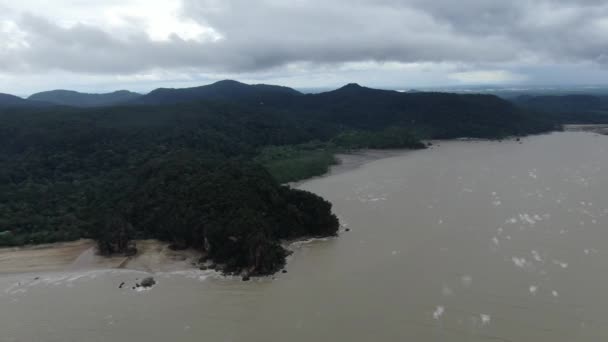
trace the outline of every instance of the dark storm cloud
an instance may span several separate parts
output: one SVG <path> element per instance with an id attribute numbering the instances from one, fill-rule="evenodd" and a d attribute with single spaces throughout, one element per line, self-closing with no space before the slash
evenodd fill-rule
<path id="1" fill-rule="evenodd" d="M 0 50 L 0 57 L 6 62 L 0 63 L 0 68 L 15 69 L 17 64 L 22 69 L 54 69 L 93 73 L 132 73 L 155 68 L 190 68 L 219 72 L 258 71 L 297 62 L 320 64 L 366 61 L 387 62 L 448 62 L 469 64 L 516 63 L 533 60 L 560 62 L 608 62 L 608 6 L 605 1 L 527 0 L 498 1 L 480 0 L 333 0 L 252 1 L 248 0 L 183 0 L 183 16 L 215 30 L 223 38 L 216 41 L 185 40 L 176 36 L 164 41 L 153 40 L 143 33 L 107 33 L 103 28 L 80 24 L 66 28 L 40 16 L 24 15 L 17 23 L 26 43 L 22 47 Z"/>

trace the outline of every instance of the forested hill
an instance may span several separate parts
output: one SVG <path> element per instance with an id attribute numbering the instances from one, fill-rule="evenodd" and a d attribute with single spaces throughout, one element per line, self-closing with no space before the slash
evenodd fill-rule
<path id="1" fill-rule="evenodd" d="M 482 138 L 492 138 L 517 134 L 526 134 L 546 130 L 550 123 L 540 118 L 531 116 L 508 102 L 493 95 L 466 95 L 443 93 L 405 93 L 367 88 L 356 84 L 350 84 L 335 91 L 292 98 L 287 101 L 279 102 L 275 105 L 292 113 L 307 111 L 316 119 L 340 125 L 346 125 L 363 129 L 377 129 L 391 125 L 414 127 L 425 131 L 434 138 L 477 137 Z"/>
<path id="2" fill-rule="evenodd" d="M 202 102 L 234 103 L 256 110 L 282 110 L 286 116 L 304 118 L 334 125 L 360 129 L 380 129 L 392 125 L 414 127 L 427 131 L 435 138 L 450 138 L 464 136 L 487 138 L 517 134 L 525 134 L 545 130 L 551 123 L 540 117 L 534 117 L 507 101 L 492 95 L 468 95 L 444 93 L 407 93 L 363 87 L 357 84 L 349 84 L 339 89 L 324 93 L 304 95 L 291 88 L 268 85 L 249 85 L 234 81 L 226 80 L 203 87 L 179 89 L 159 89 L 132 102 L 134 104 L 172 104 Z"/>
<path id="3" fill-rule="evenodd" d="M 224 80 L 209 85 L 191 88 L 174 89 L 164 88 L 157 89 L 142 97 L 130 102 L 136 104 L 156 105 L 163 104 L 171 104 L 206 101 L 218 101 L 231 102 L 235 101 L 262 102 L 266 100 L 302 95 L 302 94 L 295 90 L 287 87 L 261 84 L 253 85 L 249 85 L 235 81 L 229 80 Z"/>
<path id="4" fill-rule="evenodd" d="M 548 119 L 568 124 L 595 123 L 608 123 L 608 96 L 576 94 L 577 95 L 563 95 L 523 96 L 513 99 L 513 102 L 525 109 L 539 113 Z"/>
<path id="5" fill-rule="evenodd" d="M 497 138 L 541 132 L 554 128 L 553 124 L 528 115 L 509 103 L 492 96 L 421 93 L 410 94 L 370 89 L 351 84 L 336 91 L 315 95 L 305 95 L 280 87 L 222 83 L 230 89 L 239 88 L 232 99 L 224 92 L 205 90 L 213 100 L 157 105 L 136 105 L 96 108 L 74 108 L 64 107 L 0 109 L 0 247 L 68 240 L 83 237 L 97 238 L 102 253 L 134 253 L 132 241 L 139 238 L 157 238 L 171 242 L 175 248 L 194 247 L 228 273 L 269 274 L 283 266 L 286 253 L 280 245 L 280 239 L 335 235 L 339 224 L 329 203 L 312 194 L 287 188 L 279 183 L 320 174 L 332 163 L 334 151 L 357 148 L 424 148 L 420 139 L 462 137 Z"/>
<path id="6" fill-rule="evenodd" d="M 27 100 L 42 102 L 59 105 L 78 107 L 87 107 L 108 106 L 122 104 L 134 100 L 142 96 L 139 94 L 124 90 L 114 92 L 105 94 L 90 94 L 67 90 L 54 90 L 33 94 Z"/>
<path id="7" fill-rule="evenodd" d="M 0 109 L 5 108 L 10 108 L 31 107 L 29 108 L 36 107 L 46 106 L 49 104 L 33 101 L 29 101 L 20 97 L 8 94 L 0 93 Z"/>

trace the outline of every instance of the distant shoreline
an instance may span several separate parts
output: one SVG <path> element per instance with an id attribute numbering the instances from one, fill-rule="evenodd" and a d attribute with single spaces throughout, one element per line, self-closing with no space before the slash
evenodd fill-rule
<path id="1" fill-rule="evenodd" d="M 297 188 L 306 183 L 312 180 L 326 177 L 336 175 L 357 169 L 368 163 L 378 160 L 397 156 L 414 151 L 419 151 L 416 149 L 388 149 L 384 150 L 378 149 L 361 149 L 348 152 L 337 153 L 335 156 L 338 162 L 338 163 L 331 166 L 327 172 L 321 175 L 311 177 L 293 182 L 286 183 L 289 187 Z"/>
<path id="2" fill-rule="evenodd" d="M 565 125 L 563 126 L 565 131 L 575 131 L 590 132 L 604 135 L 608 135 L 608 125 L 606 124 L 579 124 L 575 125 Z"/>

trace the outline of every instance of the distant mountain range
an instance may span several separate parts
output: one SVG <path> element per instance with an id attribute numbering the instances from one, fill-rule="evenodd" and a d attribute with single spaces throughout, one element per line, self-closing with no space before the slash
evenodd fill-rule
<path id="1" fill-rule="evenodd" d="M 260 84 L 250 85 L 230 80 L 224 80 L 208 85 L 191 88 L 173 89 L 163 88 L 157 89 L 131 102 L 139 104 L 171 104 L 202 101 L 233 101 L 237 100 L 256 101 L 262 101 L 265 99 L 272 99 L 278 96 L 298 96 L 303 94 L 289 87 Z"/>
<path id="2" fill-rule="evenodd" d="M 51 104 L 78 107 L 90 107 L 109 106 L 128 102 L 141 97 L 142 95 L 140 94 L 124 90 L 103 94 L 90 94 L 67 90 L 55 90 L 51 91 L 42 92 L 31 95 L 28 99 L 30 101 L 45 102 Z"/>
<path id="3" fill-rule="evenodd" d="M 509 113 L 513 111 L 506 102 L 492 95 L 478 95 L 468 92 L 458 94 L 441 92 L 403 92 L 368 88 L 355 84 L 349 84 L 336 90 L 312 94 L 304 94 L 289 87 L 261 84 L 250 85 L 231 80 L 225 80 L 208 85 L 182 89 L 160 88 L 144 95 L 124 90 L 101 94 L 90 94 L 67 90 L 56 90 L 37 93 L 25 99 L 7 94 L 0 94 L 0 108 L 14 107 L 16 108 L 58 106 L 81 107 L 104 107 L 121 105 L 132 106 L 149 106 L 204 102 L 228 103 L 238 103 L 248 106 L 265 105 L 292 112 L 324 113 L 323 120 L 329 120 L 339 124 L 350 123 L 357 127 L 371 123 L 382 125 L 393 120 L 397 112 L 407 112 L 409 120 L 440 126 L 444 123 L 424 115 L 432 109 L 434 118 L 438 118 L 437 108 L 447 112 L 456 110 L 461 111 L 468 107 L 479 109 L 485 105 L 487 111 Z M 608 114 L 608 97 L 597 94 L 579 94 L 559 96 L 551 95 L 536 95 L 532 93 L 528 95 L 506 97 L 512 104 L 537 112 L 548 112 L 566 122 L 589 121 L 605 121 Z M 489 116 L 483 115 L 478 120 L 485 120 Z"/>
<path id="4" fill-rule="evenodd" d="M 177 89 L 161 88 L 154 90 L 148 94 L 144 95 L 124 90 L 101 94 L 90 94 L 67 90 L 55 90 L 36 93 L 25 99 L 7 94 L 0 94 L 0 107 L 28 107 L 51 106 L 55 105 L 77 107 L 97 107 L 121 105 L 156 105 L 211 101 L 218 102 L 231 101 L 257 101 L 272 100 L 284 96 L 300 96 L 304 94 L 288 87 L 260 84 L 250 85 L 230 80 L 226 80 L 199 87 Z"/>
<path id="5" fill-rule="evenodd" d="M 49 104 L 26 100 L 20 97 L 8 94 L 0 93 L 0 107 L 38 107 L 47 105 Z"/>
<path id="6" fill-rule="evenodd" d="M 563 95 L 551 96 L 543 95 L 539 96 L 525 95 L 512 99 L 515 104 L 530 111 L 541 113 L 546 117 L 565 123 L 575 124 L 584 123 L 604 123 L 608 122 L 608 96 L 579 94 L 573 94 L 569 95 Z"/>
<path id="7" fill-rule="evenodd" d="M 608 109 L 608 97 L 604 96 L 584 95 L 542 96 L 535 96 L 526 95 L 516 98 L 514 101 L 524 106 L 535 109 L 544 111 L 561 112 L 583 111 L 604 110 Z"/>

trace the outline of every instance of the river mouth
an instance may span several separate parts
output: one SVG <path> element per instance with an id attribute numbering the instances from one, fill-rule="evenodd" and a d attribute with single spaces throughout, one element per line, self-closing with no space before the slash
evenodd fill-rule
<path id="1" fill-rule="evenodd" d="M 295 246 L 285 274 L 243 282 L 237 279 L 215 277 L 198 270 L 156 273 L 157 285 L 146 291 L 134 291 L 131 287 L 119 288 L 121 281 L 131 285 L 145 274 L 135 271 L 88 271 L 57 275 L 56 281 L 36 279 L 33 274 L 0 276 L 0 340 L 34 340 L 55 341 L 78 340 L 155 341 L 359 341 L 604 341 L 608 336 L 605 289 L 608 282 L 608 229 L 608 137 L 584 132 L 562 132 L 525 138 L 522 142 L 464 141 L 443 142 L 431 149 L 406 152 L 368 159 L 347 170 L 336 169 L 330 174 L 298 185 L 331 201 L 345 228 L 339 238 L 309 241 Z"/>

